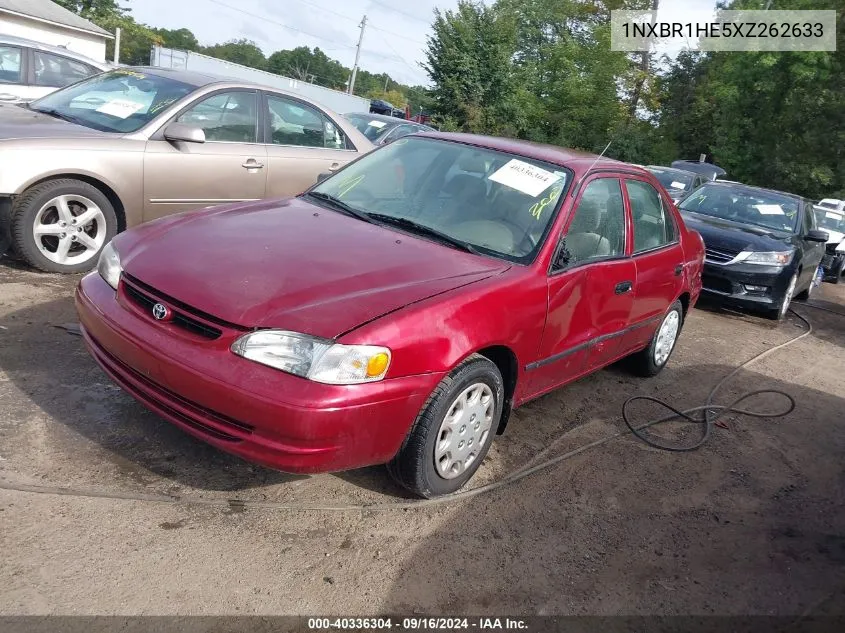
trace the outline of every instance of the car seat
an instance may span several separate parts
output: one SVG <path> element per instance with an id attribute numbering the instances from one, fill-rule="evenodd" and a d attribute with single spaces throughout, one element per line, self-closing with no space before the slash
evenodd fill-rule
<path id="1" fill-rule="evenodd" d="M 606 256 L 612 253 L 610 241 L 601 234 L 601 224 L 606 211 L 607 202 L 602 203 L 592 197 L 582 199 L 576 209 L 575 214 L 565 237 L 566 248 L 570 255 L 570 261 L 576 263 L 593 258 Z"/>

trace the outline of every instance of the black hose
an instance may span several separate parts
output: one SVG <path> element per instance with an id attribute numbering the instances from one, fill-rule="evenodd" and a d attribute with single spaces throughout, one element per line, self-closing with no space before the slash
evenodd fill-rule
<path id="1" fill-rule="evenodd" d="M 717 393 L 730 379 L 747 366 L 778 350 L 790 345 L 811 334 L 813 329 L 809 321 L 793 310 L 789 311 L 806 324 L 807 330 L 802 334 L 752 357 L 737 367 L 719 381 L 709 393 L 704 405 L 682 410 L 678 409 L 664 401 L 650 396 L 634 396 L 625 401 L 622 410 L 622 417 L 628 427 L 633 434 L 648 445 L 663 450 L 677 452 L 686 452 L 698 449 L 709 439 L 713 428 L 720 418 L 730 412 L 751 417 L 769 419 L 786 416 L 795 409 L 796 403 L 793 397 L 784 391 L 775 389 L 762 389 L 744 393 L 727 405 L 714 404 L 714 398 Z M 678 420 L 685 420 L 691 423 L 702 425 L 703 430 L 700 437 L 692 444 L 678 444 L 664 443 L 646 435 L 642 431 L 655 425 Z M 789 405 L 782 411 L 771 413 L 739 408 L 738 405 L 748 399 L 761 394 L 774 394 L 785 397 Z M 643 423 L 635 426 L 629 414 L 629 408 L 631 404 L 640 401 L 646 401 L 655 403 L 673 412 L 669 415 Z M 699 412 L 698 416 L 691 415 Z"/>

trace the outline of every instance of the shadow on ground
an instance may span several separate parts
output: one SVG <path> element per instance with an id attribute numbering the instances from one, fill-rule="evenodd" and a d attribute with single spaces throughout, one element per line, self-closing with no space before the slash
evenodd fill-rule
<path id="1" fill-rule="evenodd" d="M 747 391 L 763 387 L 787 391 L 797 400 L 797 410 L 785 419 L 770 421 L 731 416 L 702 449 L 687 454 L 652 450 L 628 435 L 489 495 L 466 500 L 436 531 L 420 542 L 402 563 L 402 572 L 381 611 L 431 614 L 474 613 L 605 614 L 758 614 L 762 615 L 845 614 L 845 430 L 842 413 L 845 401 L 840 397 L 745 370 L 738 375 L 728 392 Z M 697 395 L 701 401 L 713 378 L 733 369 L 722 365 L 704 365 L 675 371 L 679 384 L 698 384 Z M 773 400 L 761 405 L 779 406 Z"/>

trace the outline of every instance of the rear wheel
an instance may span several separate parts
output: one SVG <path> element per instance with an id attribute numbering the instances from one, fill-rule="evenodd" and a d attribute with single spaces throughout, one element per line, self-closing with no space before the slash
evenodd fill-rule
<path id="1" fill-rule="evenodd" d="M 639 375 L 649 377 L 658 374 L 665 366 L 674 348 L 683 324 L 683 308 L 680 302 L 676 301 L 668 310 L 655 333 L 649 346 L 645 349 L 633 355 L 630 361 L 632 370 Z"/>
<path id="2" fill-rule="evenodd" d="M 389 472 L 396 481 L 409 490 L 423 497 L 429 498 L 456 492 L 474 475 L 487 453 L 501 418 L 504 395 L 504 384 L 497 366 L 484 356 L 473 355 L 442 380 L 421 410 L 403 446 L 388 466 Z"/>
<path id="3" fill-rule="evenodd" d="M 89 183 L 71 179 L 59 179 L 36 185 L 25 192 L 15 200 L 11 215 L 11 230 L 13 245 L 18 255 L 31 265 L 46 272 L 70 273 L 87 271 L 93 268 L 104 246 L 117 233 L 117 218 L 113 205 L 101 191 Z"/>

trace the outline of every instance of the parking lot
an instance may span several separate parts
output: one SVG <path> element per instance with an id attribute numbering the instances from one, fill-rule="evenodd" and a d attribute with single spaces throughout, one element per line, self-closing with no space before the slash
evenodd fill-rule
<path id="1" fill-rule="evenodd" d="M 813 333 L 741 371 L 716 399 L 724 404 L 743 391 L 766 388 L 784 390 L 796 399 L 796 409 L 784 418 L 764 421 L 730 414 L 702 449 L 684 454 L 656 450 L 625 434 L 521 479 L 481 494 L 425 504 L 409 498 L 378 468 L 318 476 L 290 476 L 246 463 L 194 440 L 149 412 L 109 382 L 87 354 L 74 327 L 73 289 L 80 276 L 41 275 L 6 259 L 0 262 L 0 609 L 2 614 L 506 614 L 845 614 L 845 360 L 845 317 L 795 303 L 795 309 L 812 323 Z M 616 365 L 518 409 L 470 486 L 474 488 L 624 430 L 620 407 L 632 395 L 653 395 L 684 409 L 702 404 L 712 386 L 744 360 L 805 332 L 806 325 L 792 315 L 781 325 L 757 317 L 706 306 L 691 311 L 668 369 L 652 380 L 635 378 Z M 810 303 L 845 314 L 845 286 L 825 284 Z M 780 407 L 782 403 L 762 397 L 754 408 Z M 644 418 L 665 412 L 640 410 Z"/>

